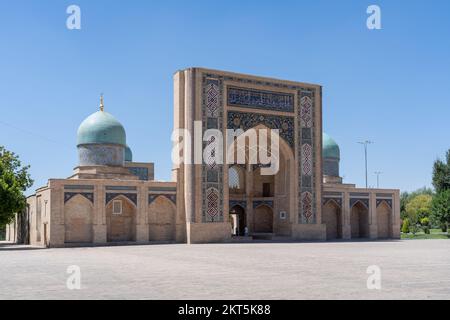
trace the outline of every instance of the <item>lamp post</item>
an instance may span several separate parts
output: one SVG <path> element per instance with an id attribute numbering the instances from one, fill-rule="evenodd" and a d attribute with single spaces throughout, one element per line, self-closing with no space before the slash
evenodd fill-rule
<path id="1" fill-rule="evenodd" d="M 379 171 L 375 171 L 377 172 L 374 172 L 377 177 L 377 189 L 379 189 L 379 176 L 384 172 Z"/>
<path id="2" fill-rule="evenodd" d="M 367 141 L 362 141 L 357 143 L 364 145 L 365 157 L 365 180 L 366 190 L 368 187 L 368 175 L 367 162 L 368 164 L 367 157 L 367 153 L 368 145 L 373 143 L 372 141 L 366 140 Z"/>

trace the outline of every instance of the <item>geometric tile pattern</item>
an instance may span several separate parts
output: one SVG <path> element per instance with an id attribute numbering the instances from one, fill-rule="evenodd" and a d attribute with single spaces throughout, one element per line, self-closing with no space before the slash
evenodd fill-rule
<path id="1" fill-rule="evenodd" d="M 176 205 L 176 194 L 150 194 L 148 198 L 148 203 L 149 205 L 154 202 L 157 198 L 161 196 L 166 198 Z"/>
<path id="2" fill-rule="evenodd" d="M 301 156 L 302 156 L 301 160 L 302 166 L 302 174 L 306 176 L 311 176 L 312 174 L 312 148 L 310 144 L 306 143 L 302 145 L 302 151 Z"/>
<path id="3" fill-rule="evenodd" d="M 314 146 L 315 108 L 314 104 L 315 96 L 315 90 L 306 88 L 303 88 L 298 91 L 299 102 L 298 115 L 298 145 L 299 173 L 300 175 L 298 183 L 299 191 L 299 223 L 306 224 L 312 224 L 316 223 L 315 192 L 315 159 Z"/>
<path id="4" fill-rule="evenodd" d="M 324 197 L 323 200 L 323 205 L 325 205 L 329 202 L 332 201 L 336 203 L 339 207 L 342 207 L 342 198 L 326 197 Z"/>
<path id="5" fill-rule="evenodd" d="M 227 129 L 234 129 L 232 130 L 242 129 L 244 132 L 260 124 L 262 124 L 270 129 L 278 129 L 280 137 L 284 139 L 292 149 L 295 145 L 295 141 L 294 130 L 295 130 L 293 117 L 259 114 L 251 112 L 245 112 L 229 111 L 227 117 Z"/>
<path id="6" fill-rule="evenodd" d="M 244 200 L 231 200 L 229 201 L 229 205 L 230 211 L 233 207 L 238 206 L 242 207 L 241 208 L 245 210 L 246 208 L 247 202 Z"/>
<path id="7" fill-rule="evenodd" d="M 370 206 L 370 202 L 368 198 L 351 198 L 350 201 L 350 208 L 352 208 L 355 204 L 359 202 L 360 203 L 364 205 L 368 210 Z"/>
<path id="8" fill-rule="evenodd" d="M 207 155 L 202 166 L 202 222 L 210 223 L 217 222 L 223 222 L 223 165 L 216 163 L 216 155 L 213 147 L 210 154 Z M 203 135 L 207 129 L 217 129 L 222 131 L 223 119 L 223 96 L 222 81 L 216 76 L 207 76 L 203 75 L 202 84 L 202 117 Z M 204 148 L 215 142 L 215 137 L 211 136 L 209 141 L 203 143 Z M 216 142 L 216 146 L 221 145 Z"/>
<path id="9" fill-rule="evenodd" d="M 218 189 L 212 187 L 206 190 L 206 203 L 207 201 L 206 210 L 207 215 L 213 222 L 216 216 L 218 216 L 220 212 L 219 207 L 219 199 L 220 197 Z"/>
<path id="10" fill-rule="evenodd" d="M 84 197 L 88 200 L 94 203 L 94 194 L 92 193 L 73 192 L 65 192 L 64 195 L 64 203 L 68 202 L 71 199 L 75 196 L 78 195 L 80 195 Z"/>
<path id="11" fill-rule="evenodd" d="M 376 206 L 379 207 L 384 201 L 392 210 L 392 203 L 393 203 L 392 199 L 377 199 L 376 202 Z"/>
<path id="12" fill-rule="evenodd" d="M 263 205 L 265 205 L 273 209 L 274 205 L 274 202 L 271 200 L 259 200 L 257 201 L 253 201 L 253 209 L 255 209 L 260 206 Z"/>

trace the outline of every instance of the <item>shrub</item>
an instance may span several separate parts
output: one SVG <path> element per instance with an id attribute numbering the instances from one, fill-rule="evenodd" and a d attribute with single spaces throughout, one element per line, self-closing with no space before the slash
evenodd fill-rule
<path id="1" fill-rule="evenodd" d="M 409 233 L 410 229 L 410 225 L 408 217 L 407 219 L 406 217 L 403 221 L 403 223 L 401 231 L 406 234 Z"/>
<path id="2" fill-rule="evenodd" d="M 429 218 L 422 218 L 420 222 L 420 223 L 425 234 L 430 234 L 430 222 Z"/>

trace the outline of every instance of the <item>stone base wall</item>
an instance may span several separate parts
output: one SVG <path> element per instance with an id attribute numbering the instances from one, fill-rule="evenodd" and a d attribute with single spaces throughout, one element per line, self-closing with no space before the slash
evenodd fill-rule
<path id="1" fill-rule="evenodd" d="M 293 224 L 292 227 L 292 239 L 304 241 L 308 240 L 313 241 L 326 241 L 326 224 Z"/>
<path id="2" fill-rule="evenodd" d="M 229 242 L 231 239 L 231 229 L 229 223 L 187 223 L 188 242 L 191 244 L 202 243 L 216 243 Z"/>

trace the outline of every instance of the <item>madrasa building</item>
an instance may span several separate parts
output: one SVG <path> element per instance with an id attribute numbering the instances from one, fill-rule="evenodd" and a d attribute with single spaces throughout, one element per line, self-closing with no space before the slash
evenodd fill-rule
<path id="1" fill-rule="evenodd" d="M 260 240 L 275 241 L 322 241 L 340 239 L 400 239 L 400 208 L 399 189 L 361 189 L 352 184 L 343 184 L 339 172 L 340 150 L 336 142 L 322 131 L 322 87 L 318 85 L 198 68 L 190 68 L 174 73 L 174 129 L 183 129 L 195 136 L 196 122 L 201 124 L 201 135 L 211 128 L 224 131 L 228 129 L 255 130 L 278 130 L 279 140 L 278 171 L 273 175 L 262 174 L 265 165 L 246 161 L 237 164 L 185 161 L 192 155 L 185 153 L 186 160 L 173 165 L 172 182 L 155 181 L 153 163 L 134 163 L 123 125 L 104 109 L 103 100 L 98 111 L 86 118 L 80 125 L 77 138 L 78 164 L 71 176 L 66 179 L 51 179 L 33 195 L 27 198 L 27 209 L 16 216 L 15 221 L 7 227 L 7 240 L 48 247 L 119 244 L 236 242 Z M 184 145 L 193 144 L 193 140 L 184 139 Z"/>

